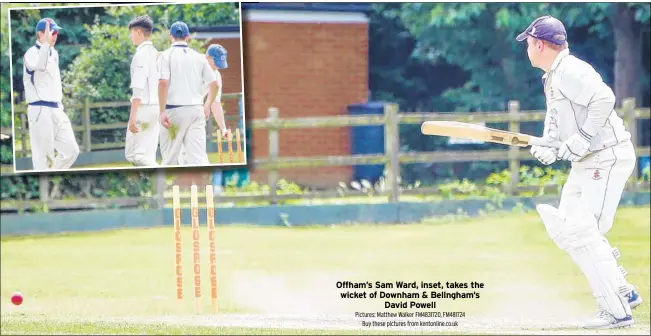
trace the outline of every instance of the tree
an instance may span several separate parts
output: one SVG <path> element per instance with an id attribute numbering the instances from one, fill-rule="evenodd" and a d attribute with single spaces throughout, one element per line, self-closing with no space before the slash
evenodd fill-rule
<path id="1" fill-rule="evenodd" d="M 648 71 L 643 71 L 642 56 L 643 51 L 640 47 L 643 41 L 642 38 L 645 24 L 648 32 L 650 9 L 649 3 L 640 4 L 612 3 L 610 6 L 611 10 L 610 21 L 613 27 L 615 42 L 615 82 L 614 89 L 617 99 L 617 105 L 620 105 L 623 98 L 629 97 L 633 97 L 637 99 L 638 103 L 642 103 L 642 84 L 640 79 L 646 80 L 648 86 Z M 645 78 L 641 78 L 640 74 L 646 73 Z"/>
<path id="2" fill-rule="evenodd" d="M 568 31 L 571 52 L 594 66 L 608 84 L 622 97 L 632 95 L 619 89 L 615 80 L 626 82 L 620 69 L 614 66 L 616 43 L 626 55 L 644 50 L 648 58 L 648 42 L 623 44 L 615 35 L 613 25 L 625 26 L 631 24 L 630 16 L 634 17 L 636 32 L 649 30 L 648 4 L 627 4 L 629 19 L 615 19 L 612 15 L 613 4 L 606 3 L 405 3 L 401 4 L 377 4 L 371 19 L 371 80 L 372 96 L 395 101 L 401 104 L 401 110 L 454 111 L 504 111 L 508 100 L 520 100 L 522 110 L 539 110 L 545 108 L 541 71 L 532 67 L 526 55 L 526 45 L 514 40 L 536 17 L 549 14 L 563 21 Z M 410 150 L 434 150 L 446 144 L 440 139 L 422 139 L 417 129 L 404 126 L 403 146 Z M 636 77 L 627 76 L 629 84 L 638 89 L 649 91 L 648 68 L 634 66 L 642 62 L 626 62 Z M 524 123 L 521 128 L 523 132 L 540 133 L 543 124 Z M 471 163 L 470 171 L 479 164 Z"/>
<path id="3" fill-rule="evenodd" d="M 407 3 L 398 12 L 405 26 L 417 41 L 413 56 L 434 64 L 444 62 L 461 67 L 471 77 L 463 86 L 449 89 L 443 95 L 456 104 L 460 110 L 504 109 L 506 99 L 519 99 L 524 109 L 544 107 L 541 93 L 540 71 L 531 67 L 528 63 L 523 44 L 516 43 L 514 39 L 534 18 L 547 14 L 557 17 L 565 24 L 568 31 L 571 51 L 594 66 L 608 84 L 613 86 L 619 98 L 628 96 L 639 97 L 643 87 L 648 85 L 648 71 L 643 71 L 641 33 L 649 29 L 649 4 L 569 3 L 538 4 L 534 3 Z"/>
<path id="4" fill-rule="evenodd" d="M 446 62 L 433 63 L 412 55 L 418 41 L 406 28 L 399 15 L 401 7 L 401 3 L 376 3 L 370 16 L 369 39 L 369 64 L 370 78 L 369 83 L 373 100 L 383 100 L 398 103 L 403 111 L 410 110 L 447 110 L 454 107 L 439 96 L 446 88 L 462 85 L 466 82 L 468 76 L 459 68 Z M 442 76 L 446 81 L 439 80 Z"/>
<path id="5" fill-rule="evenodd" d="M 23 92 L 22 72 L 23 68 L 23 54 L 34 45 L 36 38 L 35 25 L 42 18 L 47 17 L 52 18 L 63 28 L 57 41 L 56 47 L 60 57 L 60 68 L 65 69 L 79 53 L 81 48 L 88 43 L 90 35 L 81 22 L 92 22 L 96 18 L 101 18 L 105 16 L 106 9 L 102 7 L 56 8 L 64 4 L 52 4 L 53 8 L 40 8 L 36 7 L 31 9 L 15 10 L 11 12 L 11 33 L 13 78 L 14 92 L 22 97 Z"/>
<path id="6" fill-rule="evenodd" d="M 146 14 L 153 18 L 156 26 L 163 27 L 169 27 L 176 21 L 183 21 L 191 27 L 201 27 L 227 25 L 239 25 L 240 21 L 240 14 L 238 2 L 224 3 L 175 4 L 166 5 L 160 4 L 144 6 L 136 6 L 108 7 L 108 13 L 111 17 L 111 21 L 105 22 L 112 24 L 126 25 L 128 21 L 137 16 Z"/>

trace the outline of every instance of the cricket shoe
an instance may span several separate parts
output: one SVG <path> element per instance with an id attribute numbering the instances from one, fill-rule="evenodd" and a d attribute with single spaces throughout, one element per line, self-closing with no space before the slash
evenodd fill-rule
<path id="1" fill-rule="evenodd" d="M 602 310 L 592 319 L 582 326 L 586 329 L 607 329 L 620 328 L 630 326 L 634 324 L 634 321 L 631 315 L 627 315 L 626 317 L 619 319 L 615 317 L 607 311 Z"/>
<path id="2" fill-rule="evenodd" d="M 627 298 L 631 309 L 633 309 L 641 304 L 643 301 L 639 293 L 633 285 L 629 284 L 625 287 L 626 293 L 619 293 Z M 617 248 L 612 249 L 613 256 L 617 259 L 621 257 L 621 254 Z M 618 267 L 624 277 L 627 275 L 627 271 L 621 266 Z"/>
<path id="3" fill-rule="evenodd" d="M 631 285 L 629 288 L 630 290 L 625 296 L 627 299 L 629 303 L 631 309 L 633 309 L 640 305 L 643 301 L 642 297 L 641 296 L 634 286 Z"/>

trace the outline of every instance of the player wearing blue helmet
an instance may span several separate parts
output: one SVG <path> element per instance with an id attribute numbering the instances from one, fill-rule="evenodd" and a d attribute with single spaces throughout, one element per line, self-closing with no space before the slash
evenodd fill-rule
<path id="1" fill-rule="evenodd" d="M 35 45 L 28 49 L 24 56 L 23 79 L 26 100 L 28 104 L 27 110 L 30 140 L 33 169 L 38 171 L 67 169 L 71 167 L 79 155 L 79 149 L 70 120 L 65 112 L 62 102 L 63 96 L 58 51 L 54 49 L 59 31 L 63 29 L 53 20 L 49 18 L 43 18 L 36 24 L 37 40 Z"/>

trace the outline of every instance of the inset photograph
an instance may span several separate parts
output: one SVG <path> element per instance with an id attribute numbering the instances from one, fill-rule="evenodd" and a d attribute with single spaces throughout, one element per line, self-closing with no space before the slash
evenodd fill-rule
<path id="1" fill-rule="evenodd" d="M 10 9 L 11 72 L 14 172 L 79 171 L 173 167 L 246 166 L 244 86 L 242 56 L 241 11 L 239 2 L 210 3 L 67 6 Z"/>

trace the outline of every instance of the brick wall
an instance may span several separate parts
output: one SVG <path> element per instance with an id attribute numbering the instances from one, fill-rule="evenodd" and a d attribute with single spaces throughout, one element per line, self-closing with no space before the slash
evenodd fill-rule
<path id="1" fill-rule="evenodd" d="M 331 23 L 321 24 L 315 23 L 243 22 L 246 106 L 247 119 L 266 118 L 270 106 L 278 107 L 280 118 L 341 115 L 347 114 L 346 105 L 366 101 L 368 97 L 368 27 L 366 23 Z M 349 128 L 322 128 L 280 130 L 280 156 L 317 156 L 350 154 Z M 280 177 L 302 184 L 318 187 L 334 187 L 340 181 L 349 181 L 352 175 L 352 167 L 326 167 L 316 168 L 285 169 L 280 171 Z M 256 158 L 266 157 L 268 152 L 267 131 L 259 130 L 252 133 L 252 156 Z M 266 172 L 260 169 L 251 169 L 251 179 L 267 183 Z"/>
<path id="2" fill-rule="evenodd" d="M 214 38 L 204 45 L 207 47 L 211 44 L 216 43 L 222 45 L 228 51 L 228 68 L 219 70 L 222 76 L 224 87 L 222 91 L 223 94 L 230 93 L 236 93 L 243 92 L 244 88 L 242 86 L 241 59 L 240 40 L 232 38 L 218 39 L 220 38 Z M 225 115 L 227 127 L 233 130 L 238 127 L 239 117 L 239 108 L 237 99 L 230 99 L 226 100 L 222 100 L 225 102 Z"/>

